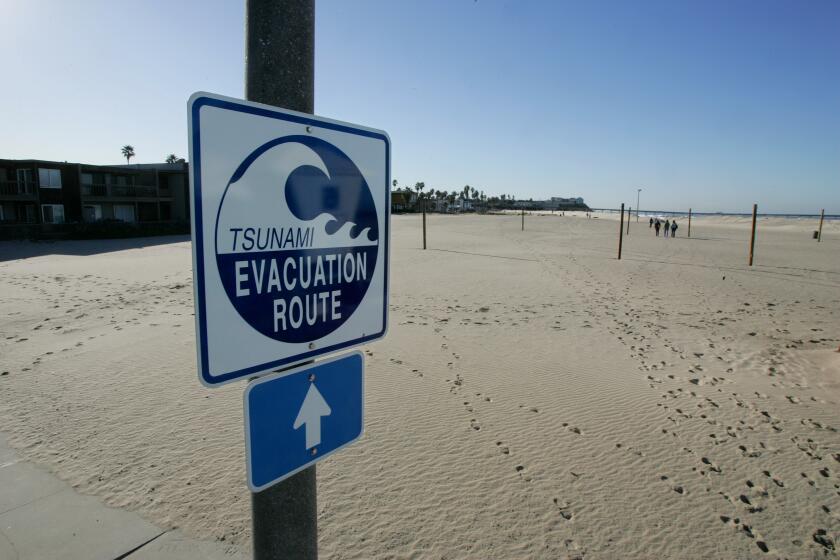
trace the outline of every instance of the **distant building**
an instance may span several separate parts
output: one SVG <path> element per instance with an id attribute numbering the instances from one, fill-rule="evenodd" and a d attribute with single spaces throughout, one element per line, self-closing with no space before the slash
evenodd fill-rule
<path id="1" fill-rule="evenodd" d="M 518 200 L 513 203 L 513 207 L 536 210 L 588 210 L 583 198 L 579 197 L 566 198 L 562 197 L 552 197 L 547 200 Z"/>
<path id="2" fill-rule="evenodd" d="M 452 206 L 453 209 L 459 212 L 469 212 L 474 210 L 474 203 L 472 200 L 468 199 L 457 198 Z"/>
<path id="3" fill-rule="evenodd" d="M 551 197 L 550 202 L 560 205 L 584 205 L 584 199 L 580 197 L 571 198 L 555 197 Z"/>
<path id="4" fill-rule="evenodd" d="M 95 165 L 37 160 L 12 160 L 0 159 L 0 238 L 29 237 L 45 232 L 73 232 L 72 224 L 90 224 L 104 222 L 120 222 L 130 224 L 181 224 L 189 231 L 188 169 L 186 163 L 100 166 Z"/>
<path id="5" fill-rule="evenodd" d="M 417 199 L 417 193 L 407 188 L 405 189 L 396 189 L 391 192 L 391 206 L 392 212 L 404 212 L 413 210 Z"/>

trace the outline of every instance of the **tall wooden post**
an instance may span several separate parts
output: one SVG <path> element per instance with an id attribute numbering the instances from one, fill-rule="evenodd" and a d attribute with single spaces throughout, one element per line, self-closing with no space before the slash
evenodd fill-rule
<path id="1" fill-rule="evenodd" d="M 751 239 L 750 243 L 749 260 L 749 266 L 753 265 L 754 250 L 755 240 L 756 224 L 757 208 L 757 204 L 753 204 L 752 224 Z"/>
<path id="2" fill-rule="evenodd" d="M 820 219 L 818 232 L 817 241 L 820 242 L 821 240 L 821 234 L 823 225 L 824 217 L 824 209 L 821 210 Z"/>
<path id="3" fill-rule="evenodd" d="M 426 234 L 426 200 L 422 198 L 422 222 L 423 244 L 423 248 L 425 251 L 427 247 Z"/>
<path id="4" fill-rule="evenodd" d="M 688 215 L 688 230 L 687 237 L 691 238 L 691 224 L 692 210 L 690 207 Z"/>
<path id="5" fill-rule="evenodd" d="M 629 237 L 630 228 L 630 224 L 632 213 L 632 207 L 628 207 L 627 218 L 627 224 L 626 233 Z"/>
<path id="6" fill-rule="evenodd" d="M 521 212 L 521 230 L 524 231 L 524 216 L 525 218 L 524 206 Z"/>
<path id="7" fill-rule="evenodd" d="M 619 235 L 618 256 L 618 260 L 622 259 L 621 258 L 622 252 L 622 247 L 624 227 L 624 203 L 621 204 L 621 213 Z M 628 220 L 629 222 L 629 215 Z"/>

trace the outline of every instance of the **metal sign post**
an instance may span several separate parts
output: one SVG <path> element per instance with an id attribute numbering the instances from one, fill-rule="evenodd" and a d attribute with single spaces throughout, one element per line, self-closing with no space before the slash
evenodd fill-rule
<path id="1" fill-rule="evenodd" d="M 360 438 L 363 427 L 363 355 L 359 352 L 314 363 L 313 359 L 384 337 L 387 329 L 390 221 L 390 140 L 384 131 L 314 116 L 314 0 L 246 0 L 246 101 L 206 92 L 193 93 L 187 104 L 190 159 L 190 190 L 197 361 L 200 382 L 209 388 L 241 379 L 251 381 L 245 392 L 247 471 L 252 497 L 254 559 L 259 560 L 290 558 L 317 559 L 317 507 L 315 462 Z"/>
<path id="2" fill-rule="evenodd" d="M 315 21 L 314 0 L 246 0 L 246 99 L 308 113 L 314 113 L 314 25 Z M 264 560 L 286 558 L 317 559 L 317 507 L 316 466 L 312 465 L 278 484 L 259 492 L 252 493 L 253 540 L 254 560 Z"/>

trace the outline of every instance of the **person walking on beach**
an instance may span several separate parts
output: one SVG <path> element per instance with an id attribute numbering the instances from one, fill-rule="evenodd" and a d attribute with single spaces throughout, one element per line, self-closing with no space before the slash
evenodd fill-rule
<path id="1" fill-rule="evenodd" d="M 655 232 L 656 236 L 659 236 L 661 224 L 658 218 L 657 218 L 654 224 Z"/>
<path id="2" fill-rule="evenodd" d="M 668 219 L 667 218 L 664 224 L 664 237 L 667 238 L 669 233 L 670 225 L 670 223 Z"/>
<path id="3" fill-rule="evenodd" d="M 649 223 L 649 228 L 652 228 L 654 223 L 654 220 L 651 216 Z"/>
<path id="4" fill-rule="evenodd" d="M 671 238 L 674 238 L 676 234 L 677 227 L 678 227 L 676 222 L 674 219 L 671 224 Z"/>

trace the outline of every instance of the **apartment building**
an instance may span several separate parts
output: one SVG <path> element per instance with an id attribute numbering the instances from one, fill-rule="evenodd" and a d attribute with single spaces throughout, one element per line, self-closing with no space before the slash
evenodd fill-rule
<path id="1" fill-rule="evenodd" d="M 187 164 L 145 164 L 106 166 L 37 160 L 0 160 L 0 238 L 25 237 L 48 231 L 73 231 L 73 225 L 112 222 L 130 224 L 184 224 L 188 232 L 189 213 Z"/>

